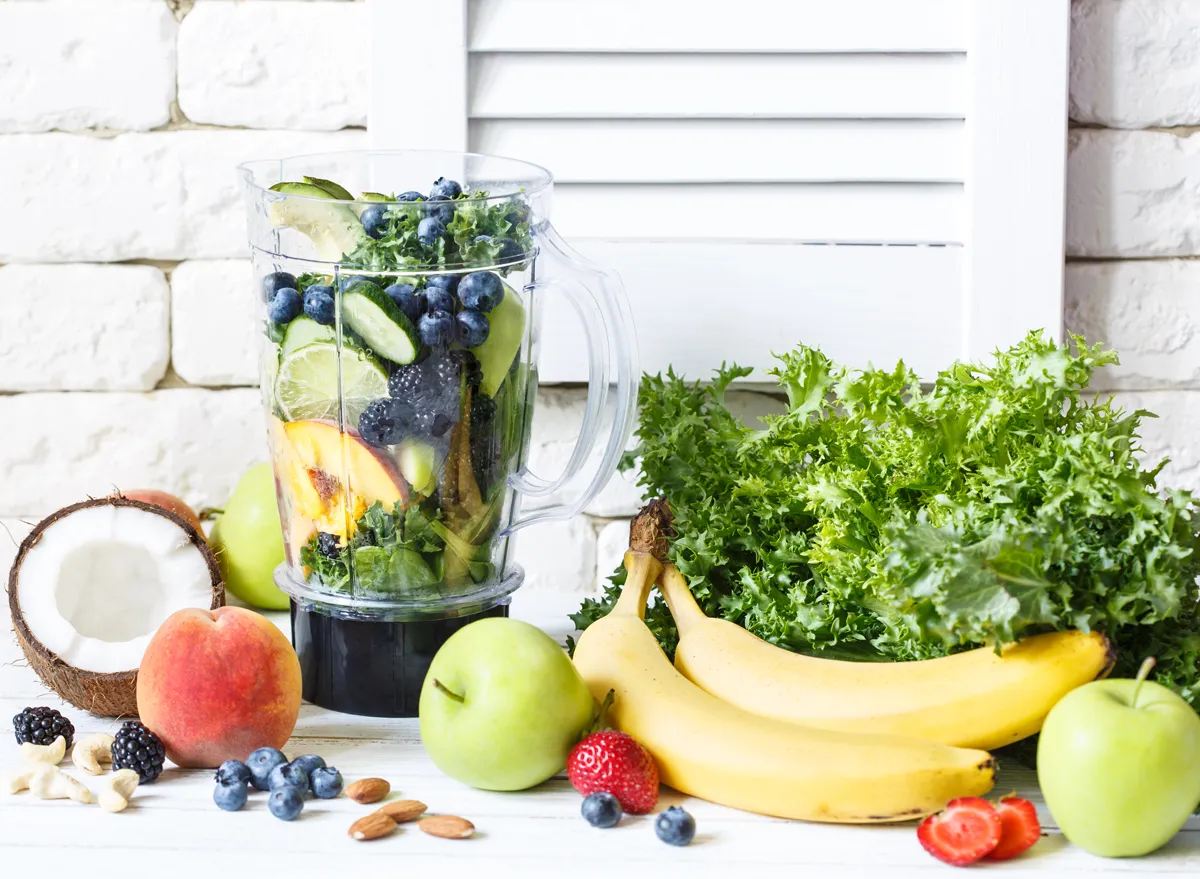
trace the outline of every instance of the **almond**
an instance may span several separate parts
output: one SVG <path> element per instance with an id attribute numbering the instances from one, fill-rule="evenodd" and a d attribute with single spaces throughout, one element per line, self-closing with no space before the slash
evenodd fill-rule
<path id="1" fill-rule="evenodd" d="M 397 800 L 385 804 L 376 812 L 389 816 L 397 823 L 403 823 L 411 821 L 421 816 L 427 810 L 427 806 L 422 802 L 414 800 Z"/>
<path id="2" fill-rule="evenodd" d="M 352 824 L 348 832 L 353 839 L 361 841 L 367 841 L 377 839 L 392 833 L 397 827 L 397 823 L 390 817 L 380 811 L 376 811 L 359 819 Z"/>
<path id="3" fill-rule="evenodd" d="M 426 833 L 440 838 L 451 839 L 465 839 L 473 835 L 475 828 L 471 822 L 461 817 L 446 815 L 438 815 L 421 819 L 418 824 L 419 828 Z"/>
<path id="4" fill-rule="evenodd" d="M 351 799 L 361 804 L 370 804 L 382 800 L 390 791 L 390 783 L 383 778 L 365 778 L 352 783 L 345 790 L 345 794 Z"/>

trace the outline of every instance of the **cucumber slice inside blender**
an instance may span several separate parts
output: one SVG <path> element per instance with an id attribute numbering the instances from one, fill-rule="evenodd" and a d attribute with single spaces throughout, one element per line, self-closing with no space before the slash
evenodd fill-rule
<path id="1" fill-rule="evenodd" d="M 336 343 L 336 331 L 334 327 L 321 324 L 309 317 L 301 315 L 289 323 L 285 332 L 281 346 L 281 357 L 285 357 L 292 352 L 312 344 L 321 343 Z"/>
<path id="2" fill-rule="evenodd" d="M 325 262 L 337 262 L 346 254 L 355 251 L 367 238 L 357 215 L 349 206 L 334 202 L 331 194 L 319 186 L 309 182 L 280 182 L 271 187 L 272 191 L 295 197 L 271 203 L 268 209 L 273 225 L 294 228 L 309 238 L 316 247 L 318 259 Z"/>
<path id="3" fill-rule="evenodd" d="M 283 356 L 275 383 L 275 399 L 286 422 L 315 419 L 336 421 L 340 418 L 339 395 L 339 353 L 336 344 L 315 342 Z M 388 375 L 381 365 L 365 353 L 344 346 L 341 352 L 341 393 L 348 426 L 357 427 L 359 417 L 371 401 L 387 395 Z"/>
<path id="4" fill-rule="evenodd" d="M 505 298 L 487 316 L 490 323 L 490 330 L 487 340 L 471 352 L 478 358 L 482 371 L 481 391 L 490 397 L 494 397 L 506 378 L 521 347 L 525 332 L 526 313 L 519 297 L 513 289 L 505 284 Z"/>
<path id="5" fill-rule="evenodd" d="M 374 283 L 367 281 L 358 281 L 342 294 L 342 321 L 373 351 L 381 356 L 401 365 L 414 362 L 420 349 L 420 343 L 416 328 L 393 300 Z"/>

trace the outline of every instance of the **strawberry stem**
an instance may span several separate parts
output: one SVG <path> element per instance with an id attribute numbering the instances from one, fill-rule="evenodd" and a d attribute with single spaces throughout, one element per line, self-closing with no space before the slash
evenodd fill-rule
<path id="1" fill-rule="evenodd" d="M 1135 686 L 1131 700 L 1131 707 L 1136 708 L 1139 695 L 1143 685 L 1149 674 L 1157 662 L 1154 657 L 1147 657 L 1143 662 L 1139 670 L 1135 679 Z"/>
<path id="2" fill-rule="evenodd" d="M 434 686 L 450 698 L 460 703 L 460 704 L 465 703 L 465 698 L 449 689 L 438 680 L 434 678 L 433 682 Z"/>

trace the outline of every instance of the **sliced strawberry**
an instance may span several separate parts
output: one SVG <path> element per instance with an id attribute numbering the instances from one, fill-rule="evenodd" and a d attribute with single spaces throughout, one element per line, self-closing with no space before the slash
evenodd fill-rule
<path id="1" fill-rule="evenodd" d="M 1041 829 L 1035 806 L 1027 800 L 1013 796 L 1002 798 L 995 808 L 1002 825 L 1002 833 L 999 843 L 986 857 L 990 860 L 1006 860 L 1022 854 L 1034 845 L 1040 839 Z"/>
<path id="2" fill-rule="evenodd" d="M 965 797 L 950 801 L 942 812 L 925 819 L 918 828 L 918 839 L 927 852 L 943 862 L 956 866 L 967 866 L 976 862 L 995 849 L 1001 838 L 1002 826 L 1000 817 L 990 803 L 980 797 Z"/>

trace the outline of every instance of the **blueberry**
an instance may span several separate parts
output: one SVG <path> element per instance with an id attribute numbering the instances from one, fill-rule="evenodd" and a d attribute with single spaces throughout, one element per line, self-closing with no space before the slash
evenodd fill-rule
<path id="1" fill-rule="evenodd" d="M 523 222 L 527 222 L 529 218 L 529 208 L 528 204 L 517 199 L 514 199 L 509 202 L 509 210 L 504 219 L 512 226 L 516 226 Z"/>
<path id="2" fill-rule="evenodd" d="M 480 243 L 489 242 L 492 240 L 492 236 L 484 234 L 476 236 L 473 240 L 476 243 Z"/>
<path id="3" fill-rule="evenodd" d="M 294 288 L 282 288 L 275 293 L 268 306 L 268 313 L 271 321 L 280 324 L 287 324 L 301 313 L 303 305 L 300 295 Z"/>
<path id="4" fill-rule="evenodd" d="M 305 292 L 303 304 L 304 312 L 312 319 L 323 325 L 333 325 L 335 321 L 335 301 L 332 287 L 320 285 L 310 286 Z"/>
<path id="5" fill-rule="evenodd" d="M 407 419 L 405 413 L 395 401 L 384 397 L 371 402 L 361 414 L 358 423 L 359 434 L 365 442 L 378 448 L 383 448 L 400 442 L 404 436 L 404 430 Z"/>
<path id="6" fill-rule="evenodd" d="M 436 217 L 428 216 L 421 220 L 418 225 L 417 235 L 418 239 L 422 244 L 431 245 L 435 243 L 446 231 L 446 227 L 444 222 Z"/>
<path id="7" fill-rule="evenodd" d="M 428 311 L 443 311 L 453 313 L 457 306 L 456 298 L 453 292 L 443 287 L 427 287 L 425 293 Z"/>
<path id="8" fill-rule="evenodd" d="M 282 820 L 289 821 L 294 820 L 303 811 L 304 801 L 302 792 L 296 787 L 286 785 L 273 791 L 268 799 L 268 808 L 274 816 Z"/>
<path id="9" fill-rule="evenodd" d="M 268 790 L 275 791 L 281 787 L 288 786 L 296 787 L 302 791 L 307 791 L 309 787 L 309 775 L 303 767 L 294 763 L 288 763 L 274 767 L 268 777 Z"/>
<path id="10" fill-rule="evenodd" d="M 318 550 L 321 554 L 330 559 L 336 559 L 340 557 L 342 550 L 341 540 L 337 535 L 327 532 L 318 532 Z"/>
<path id="11" fill-rule="evenodd" d="M 437 218 L 444 224 L 448 224 L 454 219 L 455 209 L 452 201 L 447 196 L 432 196 L 426 203 L 425 211 L 428 218 Z"/>
<path id="12" fill-rule="evenodd" d="M 476 272 L 466 275 L 461 281 L 458 292 L 460 300 L 465 308 L 488 313 L 504 299 L 504 291 L 502 283 L 498 275 L 493 272 Z"/>
<path id="13" fill-rule="evenodd" d="M 260 790 L 269 790 L 268 777 L 277 766 L 288 763 L 287 758 L 280 750 L 272 748 L 260 748 L 253 752 L 249 757 L 246 762 L 251 778 L 251 783 Z"/>
<path id="14" fill-rule="evenodd" d="M 426 287 L 441 287 L 453 292 L 457 289 L 460 278 L 457 274 L 438 274 L 429 277 L 426 281 Z"/>
<path id="15" fill-rule="evenodd" d="M 326 764 L 323 758 L 315 754 L 308 754 L 295 758 L 290 765 L 298 766 L 304 770 L 308 777 L 311 783 L 312 776 L 314 771 L 325 766 Z"/>
<path id="16" fill-rule="evenodd" d="M 238 811 L 247 803 L 248 791 L 247 785 L 244 781 L 233 779 L 226 782 L 220 782 L 216 784 L 213 794 L 213 801 L 221 809 L 225 811 Z"/>
<path id="17" fill-rule="evenodd" d="M 399 202 L 415 202 L 424 200 L 425 197 L 420 193 L 415 191 L 407 191 L 397 196 L 395 200 Z"/>
<path id="18" fill-rule="evenodd" d="M 415 323 L 425 311 L 426 303 L 424 295 L 417 293 L 413 285 L 405 283 L 395 283 L 384 290 L 400 308 L 410 321 Z"/>
<path id="19" fill-rule="evenodd" d="M 430 199 L 440 197 L 454 199 L 462 193 L 462 187 L 457 181 L 448 179 L 440 176 L 434 183 L 430 192 Z"/>
<path id="20" fill-rule="evenodd" d="M 691 815 L 681 808 L 672 806 L 658 816 L 655 822 L 655 832 L 659 839 L 671 845 L 680 846 L 686 846 L 692 841 L 695 834 L 695 820 Z"/>
<path id="21" fill-rule="evenodd" d="M 313 794 L 319 799 L 329 799 L 337 797 L 343 791 L 343 779 L 340 773 L 336 768 L 328 767 L 320 767 L 313 772 L 311 778 L 311 786 Z"/>
<path id="22" fill-rule="evenodd" d="M 370 279 L 361 275 L 350 275 L 348 276 L 343 276 L 340 281 L 339 286 L 342 291 L 345 291 L 356 284 L 360 282 L 370 281 Z"/>
<path id="23" fill-rule="evenodd" d="M 471 310 L 464 310 L 455 316 L 458 341 L 465 348 L 472 349 L 481 346 L 487 340 L 490 329 L 488 318 L 480 312 Z"/>
<path id="24" fill-rule="evenodd" d="M 514 240 L 510 238 L 502 238 L 497 241 L 499 247 L 497 258 L 500 263 L 505 264 L 520 261 L 524 259 L 526 255 L 524 249 Z"/>
<path id="25" fill-rule="evenodd" d="M 589 795 L 582 801 L 581 812 L 582 816 L 593 826 L 601 828 L 608 828 L 616 825 L 621 819 L 623 812 L 621 805 L 615 796 L 607 792 L 597 792 Z"/>
<path id="26" fill-rule="evenodd" d="M 367 235 L 377 240 L 383 237 L 390 223 L 387 213 L 387 207 L 383 204 L 372 204 L 364 210 L 360 216 L 360 220 Z"/>
<path id="27" fill-rule="evenodd" d="M 297 289 L 298 283 L 295 276 L 286 272 L 276 272 L 266 275 L 262 280 L 262 288 L 261 295 L 264 302 L 270 302 L 278 290 L 286 288 Z"/>
<path id="28" fill-rule="evenodd" d="M 418 330 L 422 343 L 430 347 L 439 348 L 448 346 L 453 341 L 455 326 L 453 317 L 448 311 L 440 310 L 433 310 L 421 317 L 418 323 Z"/>
<path id="29" fill-rule="evenodd" d="M 216 772 L 215 777 L 217 784 L 224 784 L 236 781 L 244 783 L 248 783 L 251 778 L 250 772 L 246 764 L 236 760 L 226 760 L 221 765 Z"/>

